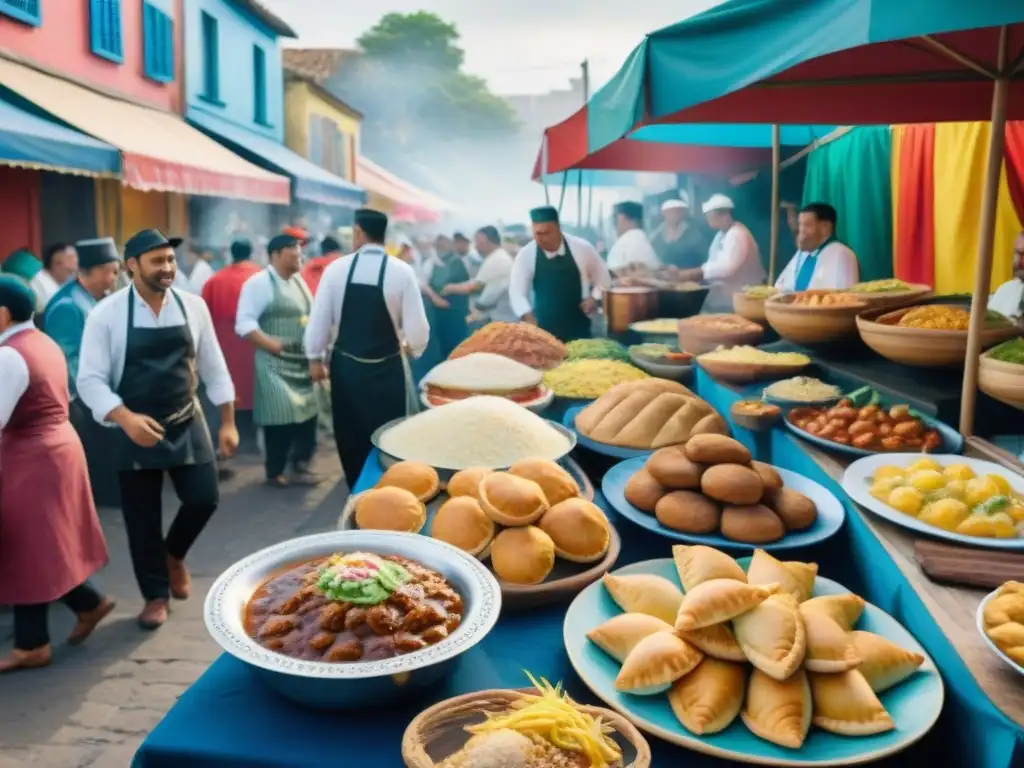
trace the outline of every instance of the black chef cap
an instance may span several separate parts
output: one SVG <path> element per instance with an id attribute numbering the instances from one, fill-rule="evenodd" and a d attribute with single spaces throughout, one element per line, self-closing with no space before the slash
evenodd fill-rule
<path id="1" fill-rule="evenodd" d="M 354 214 L 354 224 L 359 227 L 370 240 L 377 243 L 382 243 L 385 239 L 388 223 L 388 218 L 383 212 L 368 208 L 363 208 L 357 210 Z"/>
<path id="2" fill-rule="evenodd" d="M 559 212 L 552 206 L 542 206 L 530 210 L 530 218 L 533 223 L 559 223 Z"/>
<path id="3" fill-rule="evenodd" d="M 252 256 L 253 248 L 252 243 L 247 239 L 240 239 L 232 242 L 230 248 L 231 255 L 234 262 L 249 260 Z"/>
<path id="4" fill-rule="evenodd" d="M 12 275 L 0 275 L 0 306 L 8 309 L 14 322 L 19 323 L 25 322 L 31 319 L 36 305 L 36 297 L 31 288 L 22 280 Z"/>
<path id="5" fill-rule="evenodd" d="M 75 246 L 78 256 L 79 267 L 84 270 L 112 262 L 118 262 L 120 258 L 113 238 L 108 237 L 78 241 Z"/>

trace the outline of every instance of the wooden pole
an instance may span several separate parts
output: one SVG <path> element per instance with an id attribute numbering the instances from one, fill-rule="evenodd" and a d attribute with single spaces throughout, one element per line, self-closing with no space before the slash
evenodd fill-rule
<path id="1" fill-rule="evenodd" d="M 562 183 L 558 206 L 558 212 L 561 213 L 564 203 L 566 193 L 569 171 L 562 171 Z"/>
<path id="2" fill-rule="evenodd" d="M 981 351 L 981 335 L 985 324 L 990 287 L 995 230 L 995 220 L 999 183 L 1004 157 L 1006 116 L 1010 79 L 1006 70 L 1008 31 L 1004 26 L 1000 33 L 998 64 L 1000 76 L 994 83 L 986 178 L 981 207 L 981 225 L 974 286 L 963 380 L 960 422 L 960 432 L 967 437 L 973 436 L 975 423 L 979 358 Z"/>
<path id="3" fill-rule="evenodd" d="M 781 150 L 781 128 L 779 124 L 772 124 L 772 185 L 771 190 L 770 251 L 768 281 L 768 285 L 774 284 L 779 236 L 780 176 Z"/>
<path id="4" fill-rule="evenodd" d="M 583 170 L 579 169 L 578 173 L 577 196 L 578 215 L 577 218 L 579 227 L 582 228 L 584 223 L 583 214 Z M 583 93 L 583 105 L 585 109 L 589 101 L 589 60 L 584 60 L 581 64 L 582 87 Z"/>

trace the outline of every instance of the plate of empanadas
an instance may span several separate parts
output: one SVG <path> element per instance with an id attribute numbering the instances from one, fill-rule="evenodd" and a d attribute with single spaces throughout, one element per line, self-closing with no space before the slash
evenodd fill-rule
<path id="1" fill-rule="evenodd" d="M 641 562 L 611 572 L 579 594 L 567 611 L 563 632 L 568 657 L 579 676 L 598 697 L 648 733 L 690 749 L 736 762 L 792 766 L 852 765 L 871 762 L 908 748 L 935 726 L 945 697 L 942 680 L 924 649 L 895 619 L 835 582 L 818 575 L 815 563 L 783 562 L 762 549 L 739 561 L 712 547 L 676 545 L 671 558 Z"/>
<path id="2" fill-rule="evenodd" d="M 397 462 L 382 473 L 375 487 L 349 497 L 338 521 L 338 529 L 389 530 L 422 534 L 447 542 L 488 563 L 502 587 L 503 606 L 526 608 L 570 598 L 612 568 L 621 548 L 620 538 L 602 509 L 594 503 L 593 489 L 579 465 L 567 458 L 560 463 L 544 459 L 524 459 L 503 472 L 478 467 L 461 470 L 442 483 L 433 467 L 412 461 Z"/>
<path id="3" fill-rule="evenodd" d="M 1005 662 L 1019 674 L 1024 674 L 1024 584 L 1016 581 L 1007 581 L 997 589 L 985 597 L 978 607 L 977 616 L 978 630 L 990 648 Z"/>

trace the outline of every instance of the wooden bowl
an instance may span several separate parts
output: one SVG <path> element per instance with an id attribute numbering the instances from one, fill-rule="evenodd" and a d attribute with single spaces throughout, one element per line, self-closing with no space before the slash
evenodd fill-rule
<path id="1" fill-rule="evenodd" d="M 898 363 L 916 367 L 953 367 L 965 365 L 968 331 L 907 328 L 895 325 L 904 314 L 915 307 L 906 307 L 899 310 L 877 309 L 864 312 L 857 316 L 856 321 L 858 330 L 864 343 L 881 356 Z M 1012 324 L 990 324 L 982 333 L 982 347 L 987 348 L 1013 337 L 1018 333 Z M 884 316 L 886 322 L 878 322 Z"/>
<path id="2" fill-rule="evenodd" d="M 920 300 L 931 296 L 934 292 L 932 287 L 925 284 L 910 284 L 910 290 L 894 292 L 852 293 L 857 297 L 866 301 L 869 309 L 894 308 L 920 301 Z"/>
<path id="3" fill-rule="evenodd" d="M 521 691 L 491 689 L 455 697 L 439 703 L 425 710 L 415 717 L 405 731 L 402 742 L 402 755 L 407 768 L 434 768 L 464 746 L 469 736 L 463 726 L 484 722 L 484 712 L 505 712 L 525 693 L 531 693 L 533 689 Z M 581 710 L 605 722 L 614 728 L 612 737 L 623 751 L 623 768 L 649 768 L 652 760 L 649 745 L 636 727 L 618 713 L 604 708 L 580 705 Z"/>
<path id="4" fill-rule="evenodd" d="M 748 363 L 731 361 L 707 360 L 703 356 L 699 356 L 696 363 L 714 379 L 725 382 L 741 384 L 792 377 L 798 375 L 813 362 L 809 359 L 806 363 L 796 364 L 780 364 Z"/>
<path id="5" fill-rule="evenodd" d="M 749 296 L 744 292 L 738 292 L 733 294 L 733 307 L 736 314 L 744 318 L 762 325 L 766 325 L 765 306 L 765 302 L 769 297 L 753 297 Z"/>
<path id="6" fill-rule="evenodd" d="M 811 346 L 829 344 L 857 337 L 856 317 L 869 306 L 864 300 L 848 306 L 812 306 L 793 304 L 794 298 L 801 294 L 784 294 L 772 298 L 765 303 L 765 312 L 768 323 L 781 337 L 793 343 L 803 346 Z M 833 293 L 815 291 L 810 293 Z"/>
<path id="7" fill-rule="evenodd" d="M 1024 365 L 1005 362 L 991 358 L 987 352 L 981 356 L 978 377 L 978 385 L 980 389 L 991 397 L 1018 409 L 1024 410 Z"/>
<path id="8" fill-rule="evenodd" d="M 725 314 L 723 315 L 700 315 L 680 321 L 678 328 L 678 345 L 680 350 L 694 355 L 698 355 L 713 351 L 721 346 L 729 347 L 747 345 L 755 345 L 763 339 L 764 327 L 738 315 Z M 711 318 L 730 318 L 736 322 L 735 327 L 725 328 L 706 325 Z"/>
<path id="9" fill-rule="evenodd" d="M 765 431 L 769 429 L 781 418 L 782 410 L 779 406 L 755 400 L 746 400 L 734 402 L 730 409 L 730 418 L 738 426 L 753 431 Z"/>

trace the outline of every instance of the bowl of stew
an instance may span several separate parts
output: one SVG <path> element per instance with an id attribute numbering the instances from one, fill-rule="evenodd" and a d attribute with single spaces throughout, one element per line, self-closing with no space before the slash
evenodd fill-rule
<path id="1" fill-rule="evenodd" d="M 448 674 L 460 656 L 481 641 L 496 624 L 501 608 L 501 590 L 493 574 L 477 559 L 439 540 L 399 532 L 351 530 L 326 532 L 286 541 L 252 554 L 227 569 L 212 585 L 204 605 L 205 624 L 212 638 L 227 652 L 246 664 L 257 678 L 281 695 L 303 705 L 325 709 L 375 706 L 400 698 L 432 684 Z"/>

